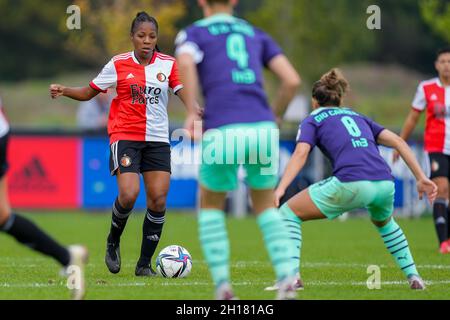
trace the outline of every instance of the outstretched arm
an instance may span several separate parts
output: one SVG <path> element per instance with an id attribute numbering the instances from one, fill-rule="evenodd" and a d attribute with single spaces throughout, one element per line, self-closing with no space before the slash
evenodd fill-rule
<path id="1" fill-rule="evenodd" d="M 412 172 L 415 177 L 417 181 L 417 187 L 419 194 L 421 200 L 425 192 L 431 204 L 435 199 L 437 195 L 437 187 L 431 180 L 427 178 L 416 159 L 412 151 L 406 142 L 400 137 L 394 133 L 386 129 L 384 129 L 379 135 L 377 141 L 380 144 L 385 146 L 394 148 L 398 152 Z"/>
<path id="2" fill-rule="evenodd" d="M 50 93 L 53 100 L 61 96 L 65 96 L 72 99 L 80 101 L 87 101 L 98 95 L 99 91 L 95 90 L 89 86 L 87 87 L 78 87 L 76 88 L 68 87 L 58 84 L 50 84 Z"/>
<path id="3" fill-rule="evenodd" d="M 280 182 L 275 192 L 275 204 L 278 208 L 280 200 L 283 196 L 285 192 L 288 187 L 296 177 L 300 171 L 304 166 L 308 157 L 311 147 L 309 144 L 301 142 L 297 144 L 296 148 L 287 165 L 286 169 Z"/>

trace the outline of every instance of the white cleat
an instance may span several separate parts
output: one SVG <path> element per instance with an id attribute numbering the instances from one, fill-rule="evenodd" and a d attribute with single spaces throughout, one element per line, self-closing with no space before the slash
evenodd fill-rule
<path id="1" fill-rule="evenodd" d="M 300 290 L 304 290 L 304 285 L 299 275 L 297 275 L 293 284 L 295 290 L 299 291 Z M 275 291 L 279 290 L 279 283 L 276 282 L 273 286 L 266 287 L 264 290 L 265 291 Z"/>
<path id="2" fill-rule="evenodd" d="M 72 300 L 81 300 L 84 298 L 86 289 L 85 286 L 85 279 L 84 272 L 85 266 L 88 261 L 88 252 L 87 248 L 81 245 L 72 245 L 67 248 L 70 254 L 70 262 L 68 267 L 62 270 L 68 279 L 67 286 L 71 292 L 71 296 Z"/>
<path id="3" fill-rule="evenodd" d="M 232 290 L 231 285 L 228 283 L 223 283 L 223 284 L 219 286 L 216 290 L 215 295 L 215 299 L 218 300 L 238 300 L 238 299 L 234 294 Z"/>
<path id="4" fill-rule="evenodd" d="M 425 290 L 426 288 L 425 284 L 423 280 L 420 276 L 416 275 L 412 275 L 408 277 L 408 282 L 412 290 Z"/>
<path id="5" fill-rule="evenodd" d="M 296 287 L 295 289 L 294 284 L 296 280 L 296 278 L 291 277 L 284 280 L 279 283 L 279 288 L 276 296 L 276 300 L 296 300 L 297 296 Z"/>

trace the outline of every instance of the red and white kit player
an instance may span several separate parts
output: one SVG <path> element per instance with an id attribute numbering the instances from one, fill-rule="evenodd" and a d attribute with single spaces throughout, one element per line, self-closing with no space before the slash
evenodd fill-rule
<path id="1" fill-rule="evenodd" d="M 112 218 L 110 232 L 107 239 L 105 262 L 110 273 L 119 273 L 121 268 L 120 247 L 120 239 L 140 191 L 140 182 L 139 175 L 143 175 L 147 204 L 147 210 L 143 225 L 141 252 L 135 271 L 135 276 L 152 276 L 156 275 L 151 266 L 152 257 L 161 237 L 165 220 L 166 200 L 170 183 L 171 163 L 167 106 L 169 98 L 169 92 L 173 91 L 183 102 L 188 110 L 187 124 L 193 124 L 198 117 L 196 103 L 188 99 L 179 80 L 177 65 L 175 59 L 159 52 L 157 45 L 159 29 L 157 20 L 144 12 L 139 12 L 131 24 L 130 37 L 134 47 L 133 51 L 116 56 L 107 63 L 101 72 L 88 86 L 81 88 L 71 88 L 56 84 L 49 86 L 52 98 L 64 96 L 77 100 L 88 100 L 112 87 L 116 88 L 117 95 L 111 104 L 108 122 L 108 132 L 110 139 L 110 172 L 117 177 L 119 193 L 112 207 Z M 187 128 L 192 134 L 194 128 Z"/>
<path id="2" fill-rule="evenodd" d="M 417 90 L 414 100 L 412 104 L 412 108 L 405 122 L 401 135 L 403 139 L 407 140 L 416 126 L 421 114 L 425 111 L 426 117 L 426 123 L 424 137 L 424 148 L 429 157 L 430 165 L 430 178 L 435 182 L 438 187 L 438 195 L 436 200 L 433 205 L 433 215 L 441 253 L 450 253 L 450 228 L 448 208 L 449 198 L 450 158 L 450 47 L 438 51 L 437 58 L 435 65 L 439 77 L 427 81 L 421 82 Z M 394 161 L 398 159 L 398 153 L 394 153 Z"/>
<path id="3" fill-rule="evenodd" d="M 90 83 L 90 87 L 97 91 L 106 92 L 108 88 L 115 87 L 117 92 L 117 97 L 112 101 L 108 124 L 108 131 L 111 143 L 121 140 L 168 142 L 168 119 L 167 108 L 169 96 L 169 88 L 176 94 L 183 86 L 179 79 L 178 70 L 175 59 L 156 51 L 149 64 L 145 66 L 140 63 L 133 51 L 116 56 L 105 66 L 100 74 Z"/>

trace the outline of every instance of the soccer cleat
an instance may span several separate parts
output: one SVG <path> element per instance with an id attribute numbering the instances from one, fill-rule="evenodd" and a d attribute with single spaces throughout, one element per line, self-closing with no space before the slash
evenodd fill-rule
<path id="1" fill-rule="evenodd" d="M 294 283 L 294 289 L 298 291 L 299 290 L 304 290 L 304 285 L 302 280 L 300 279 L 302 278 L 297 277 Z"/>
<path id="2" fill-rule="evenodd" d="M 296 289 L 294 286 L 295 281 L 296 283 L 296 278 L 289 277 L 279 283 L 279 288 L 277 293 L 276 300 L 296 300 L 297 294 Z"/>
<path id="3" fill-rule="evenodd" d="M 408 281 L 411 289 L 414 290 L 422 290 L 426 289 L 425 284 L 421 277 L 417 275 L 411 275 L 409 276 L 408 277 Z"/>
<path id="4" fill-rule="evenodd" d="M 157 276 L 157 273 L 153 270 L 151 266 L 141 266 L 137 265 L 135 271 L 135 275 L 137 276 L 152 277 Z"/>
<path id="5" fill-rule="evenodd" d="M 223 283 L 223 284 L 219 286 L 216 290 L 215 295 L 215 299 L 218 300 L 238 300 L 238 299 L 234 294 L 232 290 L 231 285 L 228 283 Z"/>
<path id="6" fill-rule="evenodd" d="M 111 273 L 115 274 L 119 272 L 121 267 L 120 246 L 119 242 L 118 244 L 112 243 L 107 243 L 106 253 L 105 258 L 105 262 L 108 268 Z"/>
<path id="7" fill-rule="evenodd" d="M 446 240 L 448 241 L 445 241 L 440 244 L 440 248 L 439 250 L 441 254 L 446 254 L 450 253 L 450 240 Z"/>
<path id="8" fill-rule="evenodd" d="M 295 290 L 304 290 L 304 286 L 303 282 L 300 277 L 301 276 L 296 276 L 295 280 L 293 285 Z M 268 291 L 275 291 L 279 290 L 279 283 L 277 282 L 272 286 L 267 287 L 263 290 Z"/>
<path id="9" fill-rule="evenodd" d="M 71 295 L 73 300 L 81 300 L 84 298 L 86 289 L 85 284 L 84 270 L 85 266 L 88 261 L 88 252 L 87 248 L 81 245 L 72 245 L 67 248 L 70 254 L 70 261 L 69 266 L 66 270 L 66 273 L 70 280 L 75 281 L 67 285 L 71 291 Z M 73 279 L 69 278 L 73 275 L 71 274 L 75 275 Z M 69 273 L 72 272 L 72 274 Z"/>

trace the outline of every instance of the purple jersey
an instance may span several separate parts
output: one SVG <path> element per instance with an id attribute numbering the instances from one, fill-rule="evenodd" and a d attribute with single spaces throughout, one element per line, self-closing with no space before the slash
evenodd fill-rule
<path id="1" fill-rule="evenodd" d="M 274 117 L 263 88 L 263 70 L 274 57 L 282 53 L 280 47 L 264 32 L 254 27 L 244 20 L 225 14 L 218 14 L 197 22 L 180 32 L 176 40 L 176 55 L 187 52 L 193 56 L 196 63 L 205 101 L 204 123 L 205 129 L 214 128 L 233 123 L 243 123 L 265 121 L 274 121 Z"/>
<path id="2" fill-rule="evenodd" d="M 381 156 L 378 149 L 378 145 L 376 141 L 378 136 L 384 128 L 370 119 L 348 108 L 319 108 L 312 113 L 301 123 L 297 137 L 297 142 L 301 142 L 308 143 L 313 148 L 317 145 L 326 157 L 330 159 L 333 169 L 333 175 L 338 178 L 341 182 L 348 182 L 366 180 L 372 181 L 389 180 L 393 180 L 390 168 Z"/>

